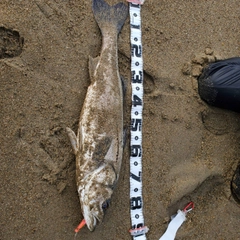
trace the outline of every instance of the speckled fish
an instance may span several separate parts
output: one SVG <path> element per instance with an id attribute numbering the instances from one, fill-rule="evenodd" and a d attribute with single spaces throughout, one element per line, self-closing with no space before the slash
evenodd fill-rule
<path id="1" fill-rule="evenodd" d="M 91 84 L 88 88 L 85 100 L 82 108 L 77 135 L 68 127 L 67 130 L 76 158 L 76 175 L 77 187 L 83 216 L 89 229 L 93 231 L 97 223 L 102 221 L 105 211 L 107 208 L 116 183 L 118 179 L 121 165 L 123 152 L 123 90 L 122 83 L 118 69 L 118 52 L 117 43 L 118 35 L 128 15 L 128 9 L 127 5 L 123 3 L 119 3 L 113 6 L 109 6 L 104 0 L 93 0 L 92 6 L 94 15 L 102 34 L 102 47 L 100 56 L 93 58 L 89 57 L 89 72 L 91 80 Z"/>

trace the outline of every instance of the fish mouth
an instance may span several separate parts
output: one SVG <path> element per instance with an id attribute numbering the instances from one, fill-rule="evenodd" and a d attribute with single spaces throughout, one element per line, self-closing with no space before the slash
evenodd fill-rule
<path id="1" fill-rule="evenodd" d="M 93 208 L 92 210 L 88 205 L 82 204 L 82 210 L 83 216 L 85 220 L 87 226 L 90 231 L 94 231 L 95 228 L 97 223 L 97 219 L 93 211 L 92 212 Z"/>
<path id="2" fill-rule="evenodd" d="M 97 223 L 97 218 L 93 215 L 90 216 L 92 217 L 85 217 L 86 224 L 90 231 L 94 231 Z"/>
<path id="3" fill-rule="evenodd" d="M 88 222 L 85 218 L 88 227 L 90 231 L 94 231 L 95 228 L 98 222 L 99 224 L 102 220 L 101 216 L 98 215 L 100 214 L 93 212 L 89 213 L 91 214 L 90 219 L 89 217 L 90 220 L 88 225 Z"/>
<path id="4" fill-rule="evenodd" d="M 90 231 L 94 231 L 95 228 L 98 222 L 102 222 L 100 221 L 102 220 L 98 213 L 94 212 L 95 211 L 90 211 L 88 215 L 87 213 L 84 217 L 84 218 L 86 222 L 86 224 Z"/>

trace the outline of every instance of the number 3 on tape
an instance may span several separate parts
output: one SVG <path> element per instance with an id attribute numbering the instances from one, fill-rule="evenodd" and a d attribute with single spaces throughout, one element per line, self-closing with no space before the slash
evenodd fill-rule
<path id="1" fill-rule="evenodd" d="M 131 150 L 130 163 L 130 193 L 131 213 L 132 229 L 129 231 L 132 236 L 134 240 L 146 240 L 146 233 L 148 232 L 148 228 L 144 224 L 143 209 L 142 186 L 142 122 L 143 100 L 143 64 L 142 51 L 141 28 L 141 19 L 140 15 L 141 5 L 144 1 L 136 0 L 128 0 L 129 4 L 130 17 L 131 31 L 131 58 L 132 90 L 132 98 L 131 121 L 131 139 L 130 146 Z"/>

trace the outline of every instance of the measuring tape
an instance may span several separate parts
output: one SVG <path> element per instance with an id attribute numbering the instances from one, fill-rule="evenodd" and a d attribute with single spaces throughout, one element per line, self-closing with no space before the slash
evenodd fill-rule
<path id="1" fill-rule="evenodd" d="M 132 98 L 131 121 L 131 139 L 130 146 L 131 150 L 130 163 L 130 191 L 131 213 L 131 217 L 132 227 L 129 231 L 133 237 L 134 240 L 146 240 L 146 234 L 149 230 L 148 227 L 144 226 L 143 205 L 142 188 L 142 127 L 143 97 L 143 64 L 141 30 L 141 4 L 143 4 L 144 0 L 127 0 L 129 3 L 131 33 L 131 71 L 132 77 L 131 81 L 132 87 Z M 191 201 L 184 209 L 182 212 L 180 209 L 176 215 L 170 223 L 166 231 L 160 239 L 161 240 L 174 240 L 178 229 L 186 219 L 186 212 L 193 210 L 194 205 Z"/>
<path id="2" fill-rule="evenodd" d="M 129 2 L 130 19 L 131 33 L 131 71 L 132 77 L 131 81 L 132 87 L 132 98 L 131 121 L 131 139 L 130 146 L 131 150 L 130 163 L 130 187 L 131 217 L 132 227 L 130 231 L 129 231 L 133 237 L 134 240 L 145 240 L 146 236 L 145 233 L 149 230 L 144 224 L 143 209 L 142 186 L 142 122 L 143 100 L 143 60 L 142 56 L 141 21 L 141 5 L 144 1 L 132 0 L 128 0 Z"/>

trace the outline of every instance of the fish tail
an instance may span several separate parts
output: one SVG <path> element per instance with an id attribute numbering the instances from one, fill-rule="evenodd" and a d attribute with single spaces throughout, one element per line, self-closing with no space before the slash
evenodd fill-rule
<path id="1" fill-rule="evenodd" d="M 109 29 L 110 25 L 116 29 L 117 33 L 118 34 L 121 30 L 124 23 L 128 15 L 128 9 L 127 5 L 122 2 L 119 3 L 115 5 L 111 6 L 103 0 L 93 0 L 92 9 L 93 9 L 93 13 L 100 29 L 102 33 L 104 36 L 104 32 Z"/>

